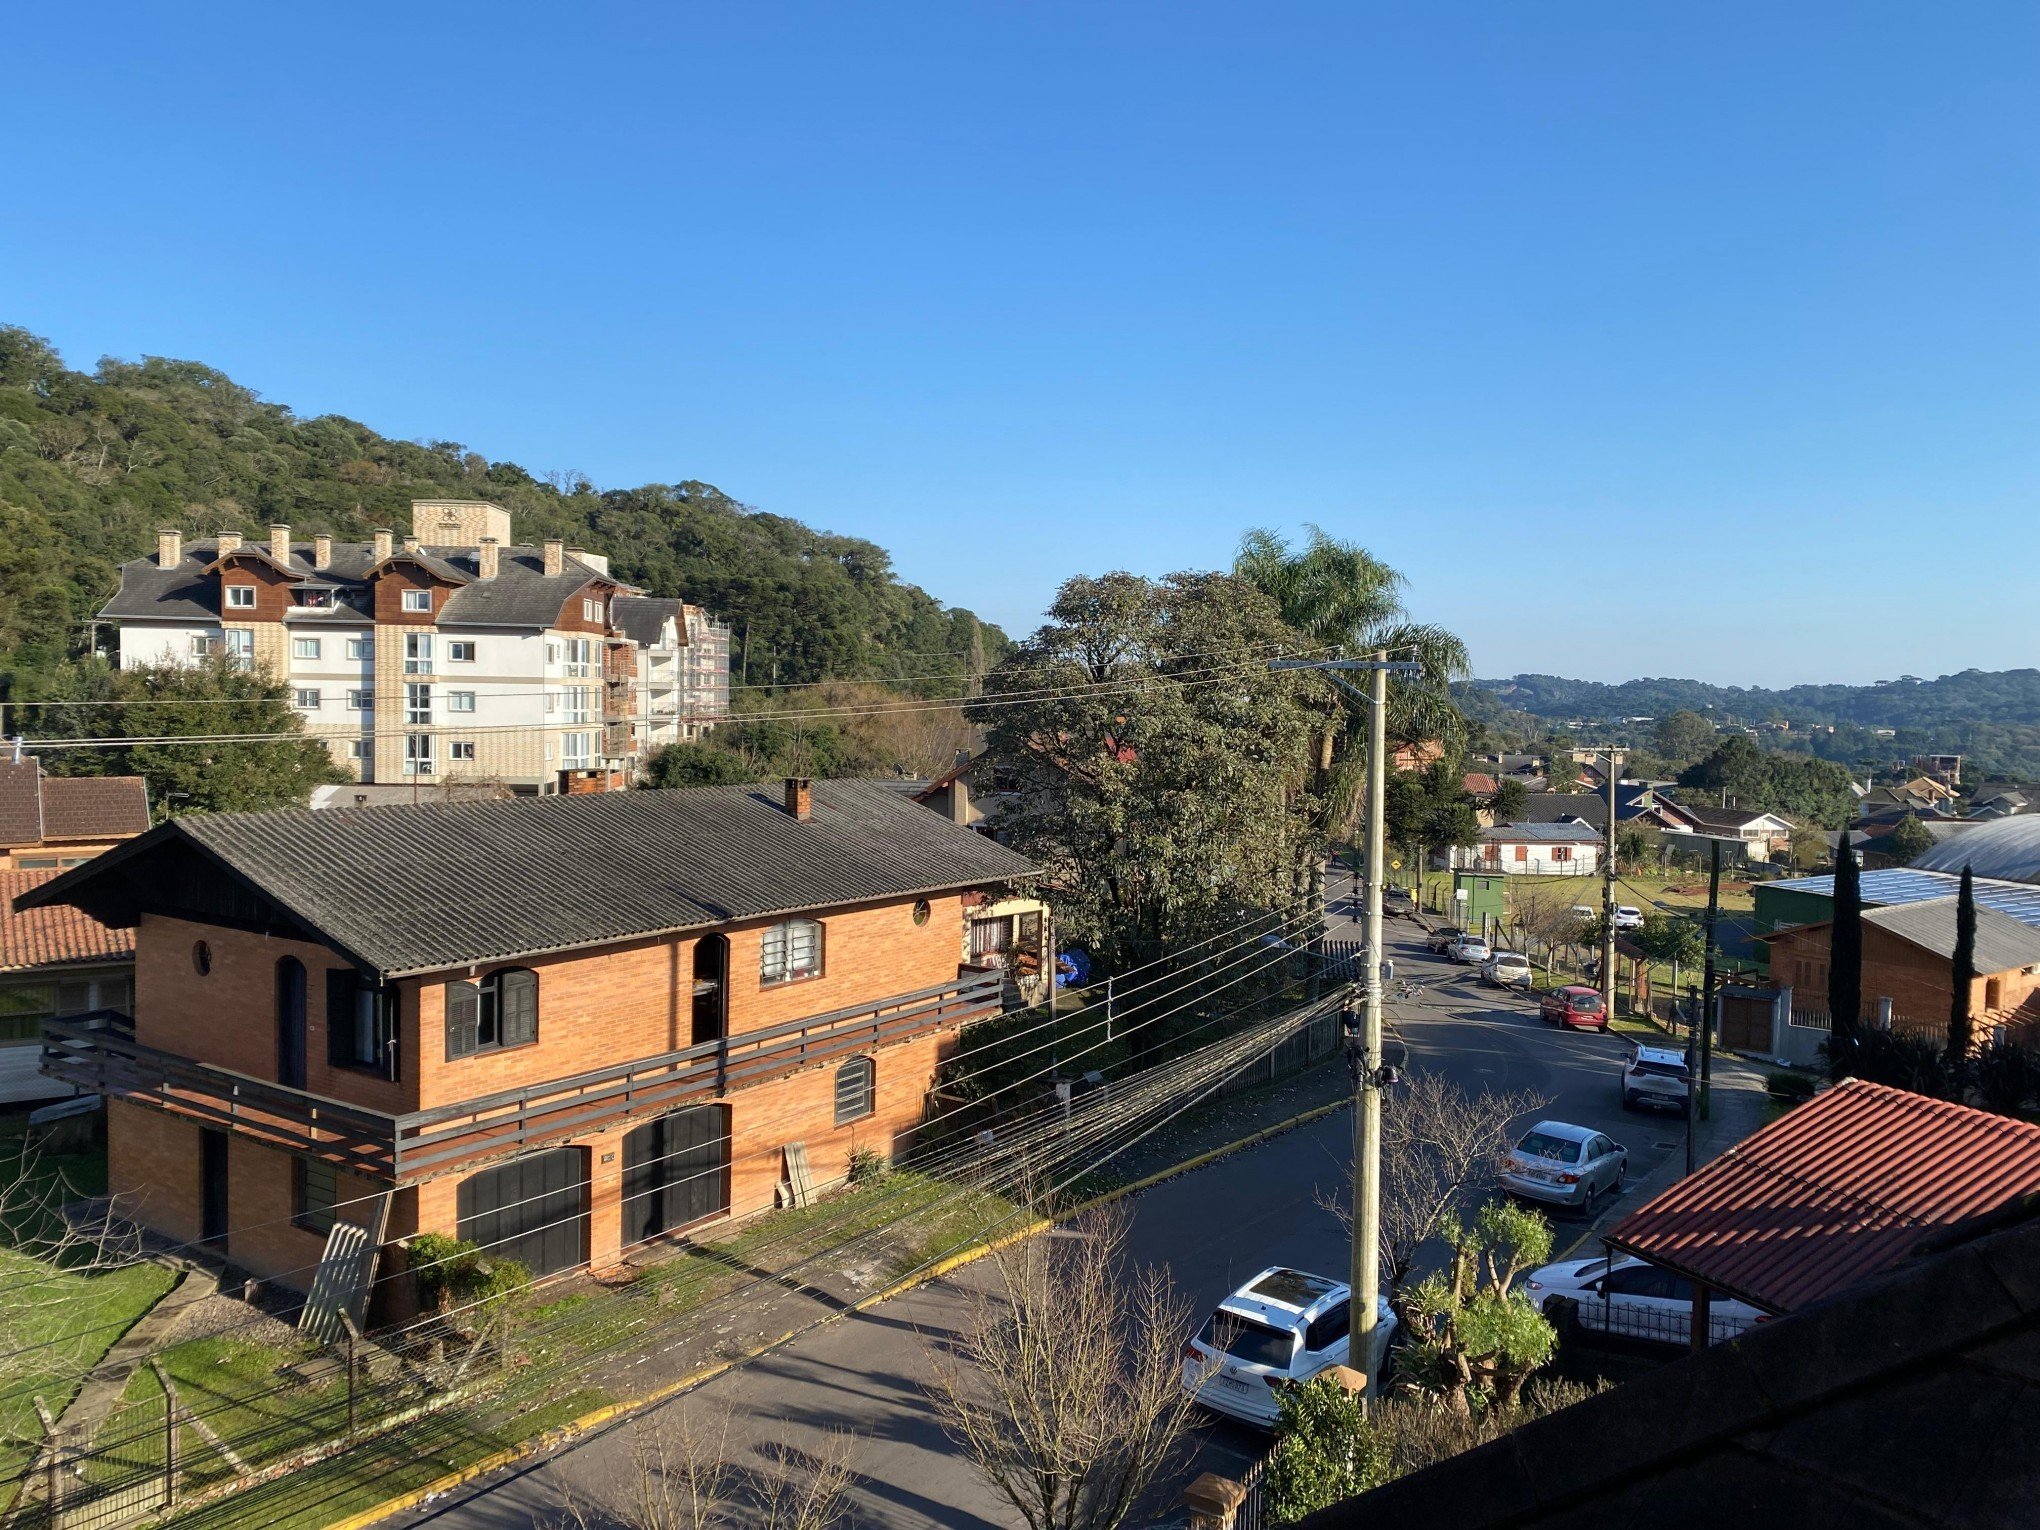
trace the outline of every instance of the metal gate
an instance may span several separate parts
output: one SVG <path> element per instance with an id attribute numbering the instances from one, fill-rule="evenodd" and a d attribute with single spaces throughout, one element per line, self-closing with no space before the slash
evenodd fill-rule
<path id="1" fill-rule="evenodd" d="M 632 1129 L 624 1139 L 622 1230 L 625 1246 L 640 1243 L 725 1212 L 729 1205 L 730 1134 L 728 1106 L 707 1105 L 676 1111 Z"/>
<path id="2" fill-rule="evenodd" d="M 586 1262 L 587 1161 L 584 1149 L 566 1148 L 535 1154 L 470 1176 L 458 1186 L 458 1235 L 481 1246 L 487 1252 L 523 1263 L 534 1276 L 548 1275 Z"/>

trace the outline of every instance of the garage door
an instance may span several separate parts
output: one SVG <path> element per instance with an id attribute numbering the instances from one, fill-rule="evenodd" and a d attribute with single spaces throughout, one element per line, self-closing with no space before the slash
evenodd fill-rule
<path id="1" fill-rule="evenodd" d="M 725 1106 L 702 1106 L 674 1112 L 633 1129 L 624 1139 L 623 1238 L 626 1245 L 639 1243 L 727 1211 L 729 1203 L 729 1109 Z"/>
<path id="2" fill-rule="evenodd" d="M 460 1238 L 472 1241 L 494 1254 L 521 1262 L 535 1275 L 553 1274 L 586 1261 L 587 1185 L 586 1154 L 582 1149 L 566 1148 L 527 1157 L 469 1176 L 458 1190 L 458 1230 Z"/>

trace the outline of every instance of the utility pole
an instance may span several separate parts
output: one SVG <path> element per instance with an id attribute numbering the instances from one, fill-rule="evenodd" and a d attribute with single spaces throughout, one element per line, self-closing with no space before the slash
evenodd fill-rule
<path id="1" fill-rule="evenodd" d="M 1605 1015 L 1611 1024 L 1616 1012 L 1614 901 L 1616 834 L 1615 752 L 1611 747 L 1605 754 L 1607 772 L 1605 841 L 1602 852 L 1602 876 L 1603 884 L 1600 983 Z"/>
<path id="2" fill-rule="evenodd" d="M 1382 1088 L 1391 1078 L 1382 1064 L 1382 899 L 1385 868 L 1386 689 L 1388 673 L 1421 673 L 1418 663 L 1389 661 L 1384 651 L 1366 660 L 1275 660 L 1270 669 L 1307 669 L 1325 672 L 1337 686 L 1369 704 L 1368 788 L 1364 847 L 1365 867 L 1363 1012 L 1354 1026 L 1349 992 L 1342 1015 L 1354 1095 L 1354 1123 L 1349 1364 L 1368 1373 L 1371 1389 L 1378 1376 L 1379 1237 L 1381 1110 Z M 1343 670 L 1368 670 L 1371 687 L 1364 693 L 1337 673 Z"/>
<path id="3" fill-rule="evenodd" d="M 1705 949 L 1702 1000 L 1698 1019 L 1699 1035 L 1699 1068 L 1697 1108 L 1700 1119 L 1710 1119 L 1711 1058 L 1716 976 L 1715 955 L 1716 949 L 1715 934 L 1718 915 L 1721 862 L 1721 840 L 1715 837 L 1710 844 L 1709 894 L 1705 922 Z"/>

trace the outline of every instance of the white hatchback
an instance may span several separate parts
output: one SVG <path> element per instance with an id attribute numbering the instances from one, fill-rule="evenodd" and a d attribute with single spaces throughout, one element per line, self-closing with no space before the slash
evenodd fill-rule
<path id="1" fill-rule="evenodd" d="M 1483 981 L 1496 986 L 1528 989 L 1532 983 L 1532 966 L 1526 954 L 1500 951 L 1494 953 L 1481 969 Z"/>
<path id="2" fill-rule="evenodd" d="M 1493 953 L 1489 942 L 1477 936 L 1466 934 L 1459 937 L 1448 949 L 1446 953 L 1449 959 L 1457 963 L 1478 965 L 1489 960 Z"/>
<path id="3" fill-rule="evenodd" d="M 1182 1351 L 1182 1386 L 1202 1406 L 1260 1428 L 1272 1428 L 1278 1419 L 1282 1388 L 1308 1380 L 1330 1367 L 1349 1363 L 1350 1288 L 1343 1282 L 1284 1267 L 1272 1267 L 1223 1300 Z M 1383 1296 L 1377 1310 L 1383 1345 L 1393 1336 L 1397 1321 Z"/>
<path id="4" fill-rule="evenodd" d="M 1644 916 L 1641 910 L 1635 906 L 1617 905 L 1612 912 L 1612 925 L 1616 930 L 1639 929 L 1644 925 Z"/>
<path id="5" fill-rule="evenodd" d="M 1564 1261 L 1543 1267 L 1530 1274 L 1521 1289 L 1548 1319 L 1562 1316 L 1569 1301 L 1581 1327 L 1586 1332 L 1656 1344 L 1689 1345 L 1692 1319 L 1692 1285 L 1685 1277 L 1633 1257 L 1623 1256 L 1610 1261 L 1605 1257 Z M 1709 1343 L 1732 1339 L 1769 1319 L 1767 1314 L 1747 1303 L 1717 1294 L 1709 1301 Z"/>

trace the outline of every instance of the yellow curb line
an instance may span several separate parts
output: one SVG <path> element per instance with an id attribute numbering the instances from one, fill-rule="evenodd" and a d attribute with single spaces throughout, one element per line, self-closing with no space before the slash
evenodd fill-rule
<path id="1" fill-rule="evenodd" d="M 1039 1218 L 999 1237 L 959 1251 L 839 1309 L 807 1327 L 763 1342 L 743 1353 L 688 1374 L 635 1399 L 606 1404 L 546 1432 L 536 1439 L 503 1449 L 417 1488 L 327 1525 L 324 1530 L 360 1530 L 516 1462 L 544 1452 L 625 1415 L 641 1411 L 712 1380 L 779 1347 L 791 1339 L 884 1302 L 944 1276 L 991 1253 L 1044 1231 L 1060 1220 L 1137 1193 L 1183 1173 L 1191 1172 L 1348 1106 L 1351 1100 L 1341 1098 L 1307 1110 L 1235 1141 L 1194 1156 L 1174 1166 L 1100 1194 L 1071 1207 L 1053 1219 Z"/>

